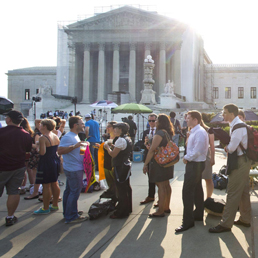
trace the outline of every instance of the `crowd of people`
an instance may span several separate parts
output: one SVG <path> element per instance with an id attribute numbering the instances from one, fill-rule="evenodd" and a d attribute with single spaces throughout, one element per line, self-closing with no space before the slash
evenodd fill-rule
<path id="1" fill-rule="evenodd" d="M 17 220 L 14 214 L 20 199 L 20 195 L 26 193 L 27 178 L 29 179 L 31 191 L 24 199 L 29 200 L 38 198 L 43 201 L 43 206 L 34 212 L 35 215 L 48 214 L 59 209 L 58 202 L 63 200 L 63 215 L 66 223 L 75 223 L 87 220 L 82 211 L 78 211 L 78 201 L 83 185 L 83 179 L 85 171 L 84 162 L 85 154 L 81 152 L 81 146 L 88 145 L 93 160 L 95 164 L 95 170 L 99 171 L 98 152 L 103 151 L 104 161 L 102 165 L 108 187 L 106 191 L 101 194 L 100 198 L 111 198 L 115 204 L 115 211 L 110 215 L 111 219 L 128 217 L 132 211 L 132 189 L 130 185 L 131 165 L 131 158 L 137 127 L 131 115 L 123 122 L 107 122 L 106 133 L 101 136 L 99 123 L 95 121 L 93 114 L 85 114 L 85 123 L 81 115 L 71 115 L 69 119 L 69 132 L 64 131 L 66 120 L 49 114 L 48 118 L 36 120 L 34 132 L 21 112 L 13 110 L 5 114 L 7 127 L 0 128 L 0 141 L 2 145 L 0 159 L 1 166 L 0 177 L 0 191 L 1 197 L 5 186 L 8 195 L 7 208 L 6 226 L 12 226 Z M 153 113 L 148 116 L 148 129 L 143 132 L 142 141 L 142 147 L 144 151 L 144 158 L 143 173 L 147 175 L 149 185 L 147 197 L 139 203 L 143 205 L 154 201 L 156 186 L 158 190 L 158 201 L 154 205 L 158 210 L 148 216 L 152 218 L 159 218 L 171 213 L 170 204 L 172 189 L 169 180 L 174 177 L 174 166 L 162 167 L 155 159 L 155 152 L 158 147 L 165 147 L 171 140 L 178 146 L 180 137 L 184 137 L 185 151 L 183 159 L 185 166 L 184 182 L 182 192 L 182 196 L 184 208 L 182 225 L 175 229 L 176 233 L 182 232 L 194 226 L 195 221 L 202 221 L 204 213 L 204 195 L 202 185 L 202 178 L 206 183 L 206 198 L 211 197 L 214 189 L 212 178 L 212 167 L 215 163 L 214 132 L 203 122 L 201 112 L 193 110 L 185 113 L 185 120 L 181 127 L 174 111 L 170 115 Z M 250 200 L 248 184 L 248 178 L 251 162 L 239 146 L 240 142 L 247 149 L 247 133 L 246 128 L 232 129 L 236 124 L 244 123 L 238 116 L 243 115 L 234 104 L 224 105 L 223 112 L 224 120 L 229 122 L 231 130 L 231 139 L 225 150 L 228 154 L 228 161 L 235 164 L 228 173 L 228 181 L 227 200 L 222 219 L 219 225 L 208 230 L 212 233 L 229 232 L 234 224 L 249 227 L 251 216 Z M 61 199 L 58 178 L 61 168 L 65 172 L 66 178 L 65 190 Z M 39 197 L 39 185 L 43 185 L 43 199 Z M 239 220 L 234 221 L 238 206 L 241 215 Z M 233 161 L 231 157 L 232 153 L 236 154 Z M 100 144 L 103 137 L 104 143 Z"/>

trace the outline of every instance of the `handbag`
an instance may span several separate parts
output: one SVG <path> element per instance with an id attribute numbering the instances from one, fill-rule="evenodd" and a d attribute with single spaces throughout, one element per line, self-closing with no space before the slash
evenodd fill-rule
<path id="1" fill-rule="evenodd" d="M 171 140 L 170 139 L 168 134 L 165 130 L 161 130 L 164 131 L 167 141 L 167 145 L 164 147 L 157 147 L 157 148 L 154 153 L 154 158 L 157 163 L 161 166 L 164 167 L 168 167 L 172 166 L 178 162 L 179 160 L 179 149 L 177 145 Z"/>

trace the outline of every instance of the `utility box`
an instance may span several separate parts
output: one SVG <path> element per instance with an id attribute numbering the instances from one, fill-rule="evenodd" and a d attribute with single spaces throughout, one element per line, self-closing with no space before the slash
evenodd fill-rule
<path id="1" fill-rule="evenodd" d="M 133 151 L 133 162 L 142 162 L 143 160 L 143 151 Z"/>

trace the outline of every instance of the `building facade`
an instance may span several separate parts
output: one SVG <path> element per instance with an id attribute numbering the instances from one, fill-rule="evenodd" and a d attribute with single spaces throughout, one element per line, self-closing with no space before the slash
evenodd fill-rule
<path id="1" fill-rule="evenodd" d="M 12 100 L 14 104 L 14 109 L 20 110 L 26 115 L 27 115 L 31 106 L 31 101 L 32 97 L 39 93 L 40 88 L 48 86 L 54 89 L 56 84 L 56 67 L 33 67 L 29 68 L 24 68 L 20 69 L 10 70 L 6 73 L 8 77 L 8 98 Z"/>
<path id="2" fill-rule="evenodd" d="M 204 101 L 203 88 L 203 61 L 204 55 L 202 39 L 186 25 L 170 18 L 151 12 L 128 6 L 125 6 L 69 25 L 59 29 L 59 49 L 58 53 L 56 94 L 76 96 L 81 103 L 91 103 L 98 100 L 107 99 L 109 94 L 123 92 L 130 94 L 129 102 L 140 102 L 144 76 L 143 63 L 147 55 L 151 55 L 155 62 L 154 77 L 155 83 L 153 89 L 156 93 L 156 99 L 159 103 L 159 95 L 164 92 L 165 85 L 169 80 L 174 82 L 176 94 L 186 97 L 187 101 Z"/>
<path id="3" fill-rule="evenodd" d="M 258 109 L 257 93 L 258 79 L 258 65 L 253 64 L 249 65 L 239 64 L 224 65 L 218 64 L 205 64 L 205 85 L 207 89 L 207 98 L 213 98 L 213 107 L 221 109 L 225 104 L 231 103 L 235 104 L 242 109 L 251 109 L 253 110 Z"/>
<path id="4" fill-rule="evenodd" d="M 159 96 L 164 92 L 165 85 L 169 80 L 174 83 L 174 92 L 185 104 L 179 107 L 187 109 L 201 109 L 204 103 L 208 104 L 210 108 L 221 108 L 228 103 L 234 103 L 245 109 L 256 109 L 257 103 L 258 65 L 214 65 L 204 49 L 202 38 L 187 25 L 156 13 L 129 6 L 125 6 L 103 13 L 99 13 L 92 17 L 64 26 L 58 25 L 58 44 L 57 67 L 36 67 L 12 70 L 7 72 L 8 80 L 8 96 L 14 103 L 16 109 L 22 110 L 26 115 L 32 95 L 37 94 L 40 87 L 51 87 L 54 97 L 77 97 L 79 103 L 92 103 L 100 100 L 107 99 L 122 93 L 128 96 L 128 102 L 140 102 L 144 76 L 144 59 L 150 54 L 155 62 L 153 78 L 155 82 L 152 89 L 156 92 L 156 102 L 160 102 Z M 60 105 L 57 100 L 55 105 Z"/>

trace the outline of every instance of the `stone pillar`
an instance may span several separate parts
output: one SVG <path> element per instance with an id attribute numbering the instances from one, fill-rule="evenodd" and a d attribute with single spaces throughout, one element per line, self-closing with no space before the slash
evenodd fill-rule
<path id="1" fill-rule="evenodd" d="M 200 79 L 196 81 L 198 81 L 199 88 L 198 86 L 200 99 L 199 101 L 202 101 L 207 102 L 207 97 L 209 96 L 205 96 L 204 79 L 204 47 L 203 42 L 200 38 L 199 43 L 199 49 L 200 53 L 199 58 L 199 68 L 196 73 L 197 73 L 199 77 L 198 79 Z M 207 93 L 207 88 L 206 91 Z"/>
<path id="2" fill-rule="evenodd" d="M 119 74 L 120 70 L 119 63 L 119 50 L 120 44 L 118 43 L 114 43 L 113 46 L 113 69 L 112 86 L 112 91 L 119 91 Z"/>
<path id="3" fill-rule="evenodd" d="M 162 92 L 163 93 L 166 82 L 166 49 L 165 51 L 166 46 L 165 42 L 160 42 L 160 46 L 159 61 L 159 88 L 158 86 L 159 92 L 159 96 Z"/>
<path id="4" fill-rule="evenodd" d="M 105 50 L 105 45 L 104 43 L 100 43 L 99 46 L 98 64 L 98 84 L 97 101 L 104 100 L 104 92 L 105 92 L 104 88 L 105 70 L 105 55 L 104 48 Z"/>
<path id="5" fill-rule="evenodd" d="M 181 95 L 181 48 L 182 42 L 176 42 L 174 48 L 175 48 L 175 52 L 173 58 L 173 80 L 174 84 L 175 92 L 176 93 Z"/>
<path id="6" fill-rule="evenodd" d="M 84 54 L 83 71 L 83 92 L 82 103 L 90 103 L 90 45 L 89 43 L 85 43 L 84 46 Z"/>
<path id="7" fill-rule="evenodd" d="M 69 80 L 68 91 L 68 95 L 74 97 L 75 95 L 75 62 L 75 44 L 73 43 L 68 43 L 69 55 Z"/>
<path id="8" fill-rule="evenodd" d="M 131 43 L 130 46 L 129 67 L 129 85 L 130 101 L 132 102 L 136 102 L 136 45 L 135 43 Z"/>
<path id="9" fill-rule="evenodd" d="M 151 43 L 150 42 L 146 42 L 145 45 L 145 51 L 144 58 L 145 58 L 149 55 L 151 55 Z"/>

